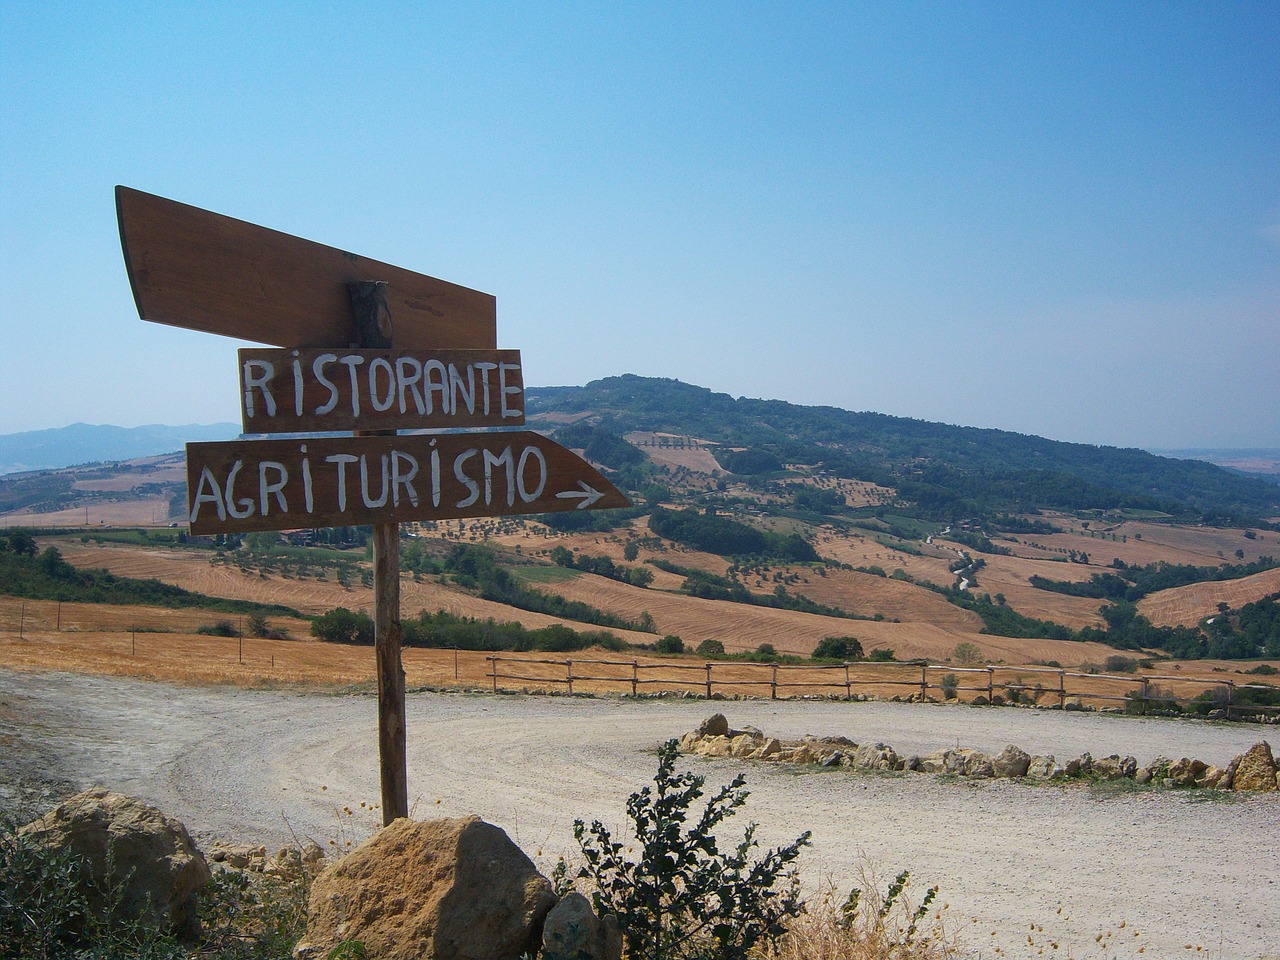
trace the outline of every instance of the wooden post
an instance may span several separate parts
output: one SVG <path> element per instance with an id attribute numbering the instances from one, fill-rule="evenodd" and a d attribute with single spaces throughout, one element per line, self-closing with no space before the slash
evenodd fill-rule
<path id="1" fill-rule="evenodd" d="M 1065 668 L 1059 671 L 1060 686 L 1059 691 L 1059 705 L 1060 709 L 1065 709 Z"/>
<path id="2" fill-rule="evenodd" d="M 994 670 L 989 664 L 986 669 L 988 673 L 988 693 L 987 698 L 989 703 L 993 701 L 994 693 Z"/>
<path id="3" fill-rule="evenodd" d="M 771 699 L 775 700 L 778 698 L 777 687 L 777 663 L 772 663 L 771 682 Z"/>
<path id="4" fill-rule="evenodd" d="M 922 673 L 921 682 L 921 703 L 925 703 L 928 699 L 927 692 L 928 687 L 927 676 L 928 667 L 927 661 L 921 664 Z"/>
<path id="5" fill-rule="evenodd" d="M 1226 718 L 1229 721 L 1233 719 L 1232 714 L 1234 702 L 1234 698 L 1235 684 L 1233 680 L 1227 679 L 1227 689 Z"/>
<path id="6" fill-rule="evenodd" d="M 1141 715 L 1145 716 L 1148 711 L 1149 689 L 1149 679 L 1144 676 L 1142 680 L 1142 690 L 1141 694 L 1142 700 L 1141 711 Z"/>
<path id="7" fill-rule="evenodd" d="M 372 535 L 375 601 L 375 652 L 378 680 L 379 745 L 381 790 L 384 825 L 408 816 L 405 711 L 405 676 L 401 659 L 399 523 L 374 523 Z M 387 283 L 381 280 L 348 283 L 348 292 L 362 348 L 390 348 L 392 344 L 392 326 L 387 301 Z"/>
<path id="8" fill-rule="evenodd" d="M 706 686 L 706 697 L 709 701 L 712 696 L 712 664 L 709 660 L 705 665 L 706 675 L 705 688 Z"/>
<path id="9" fill-rule="evenodd" d="M 567 693 L 572 696 L 573 690 L 572 660 L 568 658 L 565 662 L 566 668 L 566 677 Z"/>
<path id="10" fill-rule="evenodd" d="M 633 660 L 633 675 L 631 680 L 632 692 L 633 697 L 638 696 L 638 660 Z"/>
<path id="11" fill-rule="evenodd" d="M 846 701 L 851 700 L 851 690 L 850 665 L 847 661 L 844 664 L 844 682 L 846 689 Z"/>

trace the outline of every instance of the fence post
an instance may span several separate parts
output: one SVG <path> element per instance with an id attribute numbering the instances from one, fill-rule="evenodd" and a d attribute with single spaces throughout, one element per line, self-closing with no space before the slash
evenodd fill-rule
<path id="1" fill-rule="evenodd" d="M 921 663 L 922 676 L 921 677 L 921 703 L 925 703 L 928 701 L 927 690 L 928 689 L 927 676 L 928 665 L 927 661 Z"/>
<path id="2" fill-rule="evenodd" d="M 486 659 L 490 662 L 490 666 L 492 681 L 492 690 L 496 695 L 497 689 L 497 657 L 493 656 L 487 656 Z"/>
<path id="3" fill-rule="evenodd" d="M 566 666 L 566 673 L 567 691 L 570 696 L 573 692 L 573 687 L 572 660 L 568 658 L 565 662 Z"/>
<path id="4" fill-rule="evenodd" d="M 712 696 L 712 664 L 709 660 L 705 665 L 706 675 L 705 688 L 706 686 L 706 697 L 709 701 Z"/>
<path id="5" fill-rule="evenodd" d="M 987 698 L 989 703 L 993 701 L 994 693 L 994 668 L 989 665 L 986 668 L 988 675 L 988 693 Z"/>
<path id="6" fill-rule="evenodd" d="M 846 660 L 844 664 L 844 669 L 846 693 L 846 701 L 851 700 L 851 680 L 850 675 L 849 664 Z"/>
<path id="7" fill-rule="evenodd" d="M 633 676 L 631 681 L 633 698 L 638 695 L 638 660 L 633 660 Z"/>
<path id="8" fill-rule="evenodd" d="M 1060 685 L 1059 694 L 1059 704 L 1060 710 L 1065 708 L 1065 669 L 1060 669 L 1059 672 Z"/>
<path id="9" fill-rule="evenodd" d="M 777 700 L 777 663 L 772 663 L 771 682 L 771 699 Z"/>
<path id="10" fill-rule="evenodd" d="M 1141 715 L 1146 716 L 1148 711 L 1149 687 L 1149 680 L 1145 675 L 1142 679 L 1142 693 L 1141 691 L 1142 702 Z"/>
<path id="11" fill-rule="evenodd" d="M 1228 687 L 1226 709 L 1226 718 L 1229 722 L 1233 719 L 1232 714 L 1234 703 L 1234 693 L 1235 685 L 1234 680 L 1228 679 L 1227 684 Z"/>

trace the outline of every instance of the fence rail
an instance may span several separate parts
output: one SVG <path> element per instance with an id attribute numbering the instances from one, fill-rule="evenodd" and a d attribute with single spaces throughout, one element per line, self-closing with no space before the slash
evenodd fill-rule
<path id="1" fill-rule="evenodd" d="M 1026 702 L 1038 704 L 1048 696 L 1064 709 L 1069 698 L 1082 704 L 1123 703 L 1127 710 L 1143 715 L 1196 705 L 1223 711 L 1228 720 L 1247 715 L 1280 715 L 1280 706 L 1256 704 L 1241 699 L 1240 691 L 1277 691 L 1276 687 L 1219 677 L 1092 674 L 1051 667 L 1020 667 L 992 664 L 981 667 L 958 667 L 921 660 L 896 662 L 849 662 L 829 664 L 791 664 L 709 661 L 701 663 L 647 662 L 636 659 L 568 659 L 489 655 L 487 675 L 495 692 L 508 681 L 563 686 L 570 695 L 577 686 L 621 684 L 637 696 L 642 687 L 662 685 L 667 689 L 696 692 L 710 699 L 718 687 L 723 693 L 767 686 L 771 700 L 784 698 L 787 691 L 808 691 L 816 695 L 854 697 L 856 688 L 911 688 L 910 699 L 924 701 L 936 690 L 946 699 Z M 1052 686 L 1030 682 L 1027 674 L 1057 680 Z M 980 682 L 961 684 L 962 675 Z M 1159 683 L 1176 684 L 1176 689 L 1161 687 Z M 1119 683 L 1131 688 L 1122 692 L 1116 689 Z"/>

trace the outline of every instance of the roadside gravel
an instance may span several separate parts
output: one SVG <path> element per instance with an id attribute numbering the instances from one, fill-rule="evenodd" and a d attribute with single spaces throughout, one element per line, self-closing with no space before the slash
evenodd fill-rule
<path id="1" fill-rule="evenodd" d="M 1280 907 L 1280 803 L 1275 796 L 1210 799 L 1200 792 L 1104 791 L 1086 786 L 1041 786 L 1005 781 L 953 781 L 929 775 L 862 775 L 745 763 L 751 797 L 742 819 L 758 821 L 763 845 L 778 845 L 811 828 L 814 846 L 801 859 L 808 883 L 830 877 L 841 889 L 857 883 L 868 863 L 884 878 L 908 868 L 918 890 L 937 883 L 955 931 L 974 956 L 1023 956 L 1130 957 L 1206 956 L 1225 958 L 1280 957 L 1274 930 Z M 410 800 L 416 817 L 478 815 L 501 826 L 545 868 L 574 850 L 572 821 L 597 819 L 622 832 L 626 796 L 652 777 L 658 743 L 693 728 L 714 710 L 776 736 L 835 735 L 888 743 L 903 755 L 959 745 L 996 753 L 1009 743 L 1066 760 L 1078 754 L 1195 757 L 1222 766 L 1272 728 L 1042 711 L 871 703 L 655 701 L 411 693 L 408 702 Z M 337 847 L 364 839 L 380 820 L 374 695 L 178 686 L 129 679 L 0 670 L 0 801 L 11 806 L 23 787 L 44 785 L 47 793 L 97 784 L 144 798 L 184 821 L 202 843 L 218 838 L 275 845 L 306 836 Z M 731 779 L 744 763 L 686 758 L 713 786 Z M 742 829 L 730 821 L 728 840 Z"/>

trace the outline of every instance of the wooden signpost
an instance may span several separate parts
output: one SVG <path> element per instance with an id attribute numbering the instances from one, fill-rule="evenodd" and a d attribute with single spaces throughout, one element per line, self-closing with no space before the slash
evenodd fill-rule
<path id="1" fill-rule="evenodd" d="M 509 515 L 630 506 L 628 499 L 586 461 L 538 433 L 507 429 L 524 425 L 524 383 L 518 351 L 496 349 L 496 306 L 487 294 L 122 186 L 115 189 L 123 256 L 141 318 L 285 348 L 239 351 L 241 413 L 245 434 L 290 434 L 290 438 L 187 444 L 189 524 L 194 535 L 362 524 L 372 524 L 375 592 L 375 654 L 378 666 L 380 767 L 384 824 L 408 814 L 403 668 L 400 654 L 399 523 L 409 521 Z M 399 435 L 398 430 L 450 430 Z M 497 428 L 461 433 L 459 428 Z"/>

